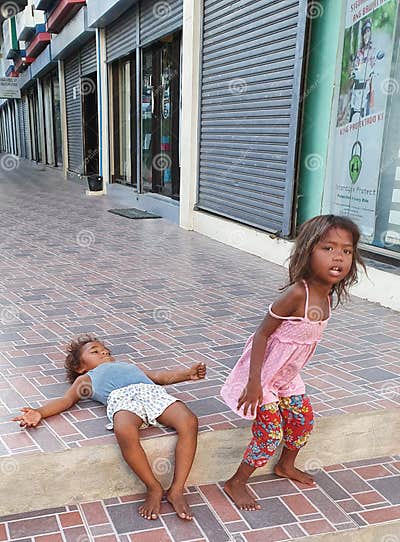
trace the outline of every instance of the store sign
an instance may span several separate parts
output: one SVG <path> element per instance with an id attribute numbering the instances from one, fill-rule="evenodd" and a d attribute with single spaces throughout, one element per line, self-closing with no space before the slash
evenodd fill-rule
<path id="1" fill-rule="evenodd" d="M 390 92 L 393 82 L 390 78 L 395 26 L 399 0 L 346 0 L 346 18 L 341 65 L 337 108 L 334 112 L 335 128 L 332 145 L 332 166 L 327 182 L 324 198 L 324 211 L 336 214 L 348 216 L 356 221 L 366 242 L 371 242 L 374 236 L 379 173 L 385 121 L 387 97 Z"/>
<path id="2" fill-rule="evenodd" d="M 21 92 L 18 84 L 18 80 L 16 78 L 6 77 L 0 77 L 0 98 L 6 99 L 9 98 L 21 98 Z"/>

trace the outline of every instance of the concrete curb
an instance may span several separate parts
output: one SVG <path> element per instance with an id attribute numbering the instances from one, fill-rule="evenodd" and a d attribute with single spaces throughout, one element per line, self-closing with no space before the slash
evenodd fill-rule
<path id="1" fill-rule="evenodd" d="M 145 488 L 125 464 L 117 446 L 108 445 L 69 449 L 54 453 L 33 453 L 0 458 L 0 495 L 9 497 L 0 501 L 0 516 L 67 505 L 81 502 L 139 493 Z M 400 434 L 400 409 L 396 408 L 358 414 L 316 418 L 315 429 L 309 443 L 299 455 L 299 466 L 311 471 L 326 465 L 390 455 L 399 454 L 399 444 L 392 436 Z M 216 482 L 228 478 L 237 468 L 251 433 L 249 428 L 244 428 L 204 432 L 199 434 L 199 445 L 194 465 L 188 483 L 193 485 Z M 154 471 L 164 487 L 168 487 L 173 471 L 173 453 L 176 435 L 169 435 L 145 440 L 142 443 Z M 273 460 L 265 468 L 257 470 L 257 475 L 271 472 L 274 464 Z"/>
<path id="2" fill-rule="evenodd" d="M 338 531 L 333 533 L 329 533 L 304 537 L 296 539 L 300 542 L 398 542 L 400 539 L 400 520 L 390 522 L 365 526 L 343 531 Z"/>

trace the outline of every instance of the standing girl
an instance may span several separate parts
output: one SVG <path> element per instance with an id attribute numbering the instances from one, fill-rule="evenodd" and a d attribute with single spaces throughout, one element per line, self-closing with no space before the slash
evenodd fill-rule
<path id="1" fill-rule="evenodd" d="M 225 490 L 239 508 L 247 510 L 256 510 L 260 508 L 246 488 L 247 480 L 257 467 L 265 466 L 283 439 L 285 445 L 274 471 L 277 475 L 310 485 L 314 483 L 312 477 L 293 466 L 299 451 L 306 443 L 313 427 L 313 414 L 311 404 L 305 393 L 305 385 L 299 373 L 313 355 L 331 314 L 331 295 L 336 294 L 338 304 L 348 297 L 349 287 L 357 282 L 357 263 L 366 269 L 357 248 L 360 235 L 358 227 L 349 218 L 332 215 L 321 215 L 308 221 L 302 225 L 289 261 L 289 282 L 283 295 L 269 307 L 269 311 L 255 333 L 248 339 L 241 357 L 221 390 L 221 394 L 225 402 L 243 417 L 254 419 L 252 429 L 253 437 L 245 452 L 243 460 L 235 474 L 225 484 Z"/>

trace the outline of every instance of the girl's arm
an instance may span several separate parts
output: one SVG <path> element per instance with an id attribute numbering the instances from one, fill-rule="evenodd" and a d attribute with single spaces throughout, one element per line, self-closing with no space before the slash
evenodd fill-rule
<path id="1" fill-rule="evenodd" d="M 21 427 L 36 427 L 42 419 L 61 413 L 71 407 L 83 398 L 87 398 L 91 396 L 91 379 L 87 375 L 79 376 L 62 398 L 55 399 L 36 409 L 25 407 L 20 410 L 23 414 L 12 419 L 12 421 L 16 421 L 19 422 Z"/>
<path id="2" fill-rule="evenodd" d="M 282 320 L 275 318 L 268 313 L 256 331 L 253 340 L 250 363 L 248 382 L 239 399 L 237 409 L 244 405 L 243 411 L 246 416 L 249 407 L 252 416 L 254 416 L 257 406 L 262 404 L 263 398 L 263 392 L 261 384 L 261 373 L 263 364 L 267 341 L 270 336 L 281 324 Z M 272 309 L 275 314 L 281 316 L 304 316 L 305 296 L 305 291 L 302 285 L 295 284 L 288 289 L 273 305 Z"/>
<path id="3" fill-rule="evenodd" d="M 204 363 L 198 363 L 189 368 L 173 370 L 146 370 L 142 371 L 156 384 L 161 385 L 169 385 L 190 380 L 195 380 L 204 379 L 206 374 L 206 367 Z"/>

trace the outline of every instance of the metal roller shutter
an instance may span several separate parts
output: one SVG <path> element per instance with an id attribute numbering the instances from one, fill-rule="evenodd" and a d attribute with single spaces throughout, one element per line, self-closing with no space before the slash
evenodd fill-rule
<path id="1" fill-rule="evenodd" d="M 151 0 L 140 3 L 140 40 L 141 46 L 151 42 L 181 28 L 183 23 L 183 0 L 172 0 L 166 1 L 155 0 Z"/>
<path id="2" fill-rule="evenodd" d="M 107 63 L 127 55 L 133 51 L 136 47 L 137 34 L 136 25 L 138 8 L 135 5 L 134 7 L 125 12 L 122 16 L 111 24 L 106 31 L 106 47 Z"/>
<path id="3" fill-rule="evenodd" d="M 96 39 L 94 38 L 84 45 L 80 51 L 81 75 L 84 76 L 93 73 L 97 71 L 97 64 L 96 43 Z"/>
<path id="4" fill-rule="evenodd" d="M 80 87 L 80 66 L 79 55 L 76 55 L 65 62 L 65 82 L 66 100 L 67 122 L 68 158 L 68 169 L 72 172 L 79 174 L 83 174 L 83 145 L 82 122 L 82 111 Z"/>
<path id="5" fill-rule="evenodd" d="M 30 131 L 29 108 L 28 97 L 24 96 L 22 99 L 23 103 L 23 108 L 24 130 L 24 135 L 26 151 L 26 158 L 32 159 L 32 155 L 31 140 Z"/>
<path id="6" fill-rule="evenodd" d="M 24 103 L 22 99 L 19 99 L 17 103 L 18 103 L 18 119 L 19 137 L 20 147 L 19 152 L 20 150 L 20 156 L 24 158 L 27 158 L 26 149 L 25 132 L 24 119 Z"/>
<path id="7" fill-rule="evenodd" d="M 294 185 L 294 171 L 299 100 L 306 20 L 306 0 L 204 0 L 201 99 L 199 181 L 198 207 L 268 231 L 278 231 L 284 235 L 290 234 Z"/>

